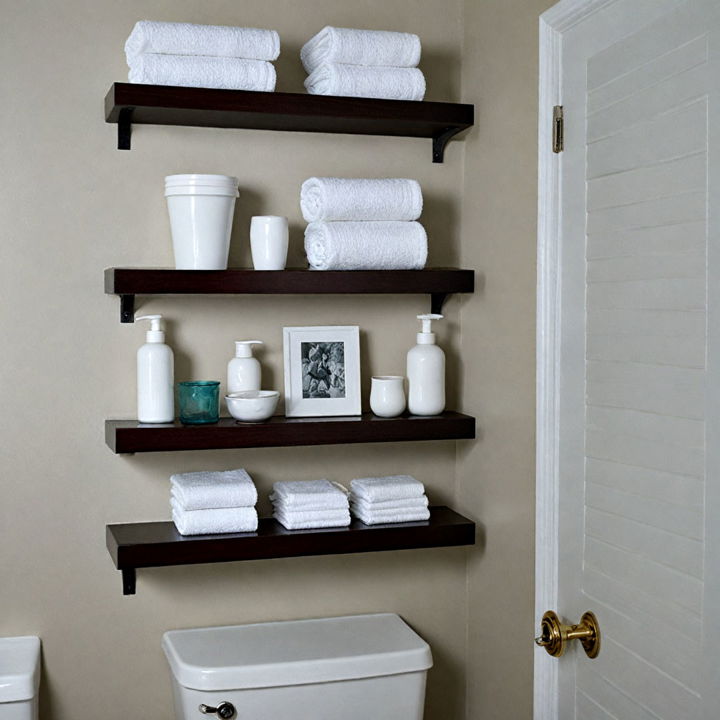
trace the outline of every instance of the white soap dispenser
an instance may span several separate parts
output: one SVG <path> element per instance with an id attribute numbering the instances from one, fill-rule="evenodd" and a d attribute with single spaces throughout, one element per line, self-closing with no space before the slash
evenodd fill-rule
<path id="1" fill-rule="evenodd" d="M 436 345 L 436 336 L 431 330 L 431 321 L 440 320 L 444 316 L 437 314 L 424 314 L 416 316 L 422 321 L 422 332 L 417 333 L 417 344 L 407 353 L 407 372 L 409 387 L 408 408 L 410 413 L 416 415 L 437 415 L 443 412 L 445 405 L 445 355 L 442 349 Z"/>
<path id="2" fill-rule="evenodd" d="M 227 389 L 228 393 L 257 390 L 261 390 L 261 366 L 258 360 L 252 354 L 252 345 L 263 345 L 261 340 L 235 341 L 235 357 L 229 361 L 227 371 Z"/>
<path id="3" fill-rule="evenodd" d="M 161 315 L 138 316 L 136 320 L 150 320 L 150 328 L 146 334 L 146 343 L 140 347 L 137 353 L 137 409 L 139 423 L 166 423 L 174 421 L 174 357 L 172 349 L 164 343 L 165 335 L 160 326 Z"/>

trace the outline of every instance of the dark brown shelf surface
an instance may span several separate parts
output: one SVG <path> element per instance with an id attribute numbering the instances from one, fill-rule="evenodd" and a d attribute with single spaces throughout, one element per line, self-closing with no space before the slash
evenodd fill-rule
<path id="1" fill-rule="evenodd" d="M 355 518 L 349 527 L 289 531 L 272 518 L 261 519 L 256 533 L 192 536 L 180 536 L 172 522 L 156 522 L 108 525 L 106 529 L 107 548 L 117 568 L 123 571 L 124 594 L 135 594 L 135 572 L 136 568 L 321 555 L 471 545 L 475 544 L 475 526 L 473 522 L 445 506 L 430 507 L 432 517 L 427 521 L 367 526 Z"/>
<path id="2" fill-rule="evenodd" d="M 442 102 L 421 102 L 311 95 L 302 93 L 260 92 L 164 86 L 124 83 L 113 83 L 105 98 L 105 114 L 107 123 L 118 123 L 118 148 L 130 149 L 131 124 L 174 125 L 396 136 L 433 138 L 433 162 L 442 162 L 445 144 L 453 136 L 474 124 L 474 105 Z"/>
<path id="3" fill-rule="evenodd" d="M 455 412 L 446 412 L 440 415 L 428 417 L 406 415 L 395 418 L 379 418 L 370 413 L 354 417 L 291 418 L 276 416 L 264 423 L 240 423 L 231 418 L 221 418 L 218 423 L 206 425 L 183 425 L 178 421 L 166 424 L 141 424 L 134 420 L 106 420 L 106 443 L 116 453 L 295 446 L 404 441 L 471 439 L 475 438 L 475 418 Z"/>

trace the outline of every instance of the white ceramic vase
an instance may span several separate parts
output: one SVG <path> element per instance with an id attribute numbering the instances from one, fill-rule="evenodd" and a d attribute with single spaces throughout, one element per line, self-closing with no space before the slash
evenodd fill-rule
<path id="1" fill-rule="evenodd" d="M 406 399 L 404 389 L 404 377 L 400 376 L 374 376 L 372 379 L 370 399 L 370 404 L 372 412 L 379 417 L 396 417 L 400 415 L 405 411 L 406 405 Z"/>

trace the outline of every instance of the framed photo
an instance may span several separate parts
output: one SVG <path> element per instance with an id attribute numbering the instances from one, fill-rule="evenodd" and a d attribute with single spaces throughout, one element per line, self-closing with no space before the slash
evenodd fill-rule
<path id="1" fill-rule="evenodd" d="M 361 414 L 359 326 L 326 326 L 322 327 L 287 327 L 283 329 L 283 336 L 285 391 L 285 413 L 287 417 L 346 416 Z"/>

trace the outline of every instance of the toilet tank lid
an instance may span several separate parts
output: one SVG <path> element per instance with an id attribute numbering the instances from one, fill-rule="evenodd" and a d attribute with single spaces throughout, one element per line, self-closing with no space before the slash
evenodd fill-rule
<path id="1" fill-rule="evenodd" d="M 366 615 L 170 631 L 163 636 L 163 647 L 175 678 L 180 685 L 189 689 L 213 691 L 287 686 L 391 675 L 426 670 L 433 665 L 430 648 L 397 614 L 374 614 Z"/>
<path id="2" fill-rule="evenodd" d="M 0 703 L 18 702 L 32 699 L 36 695 L 39 685 L 40 661 L 40 639 L 35 636 L 26 636 L 22 637 L 0 638 Z"/>

